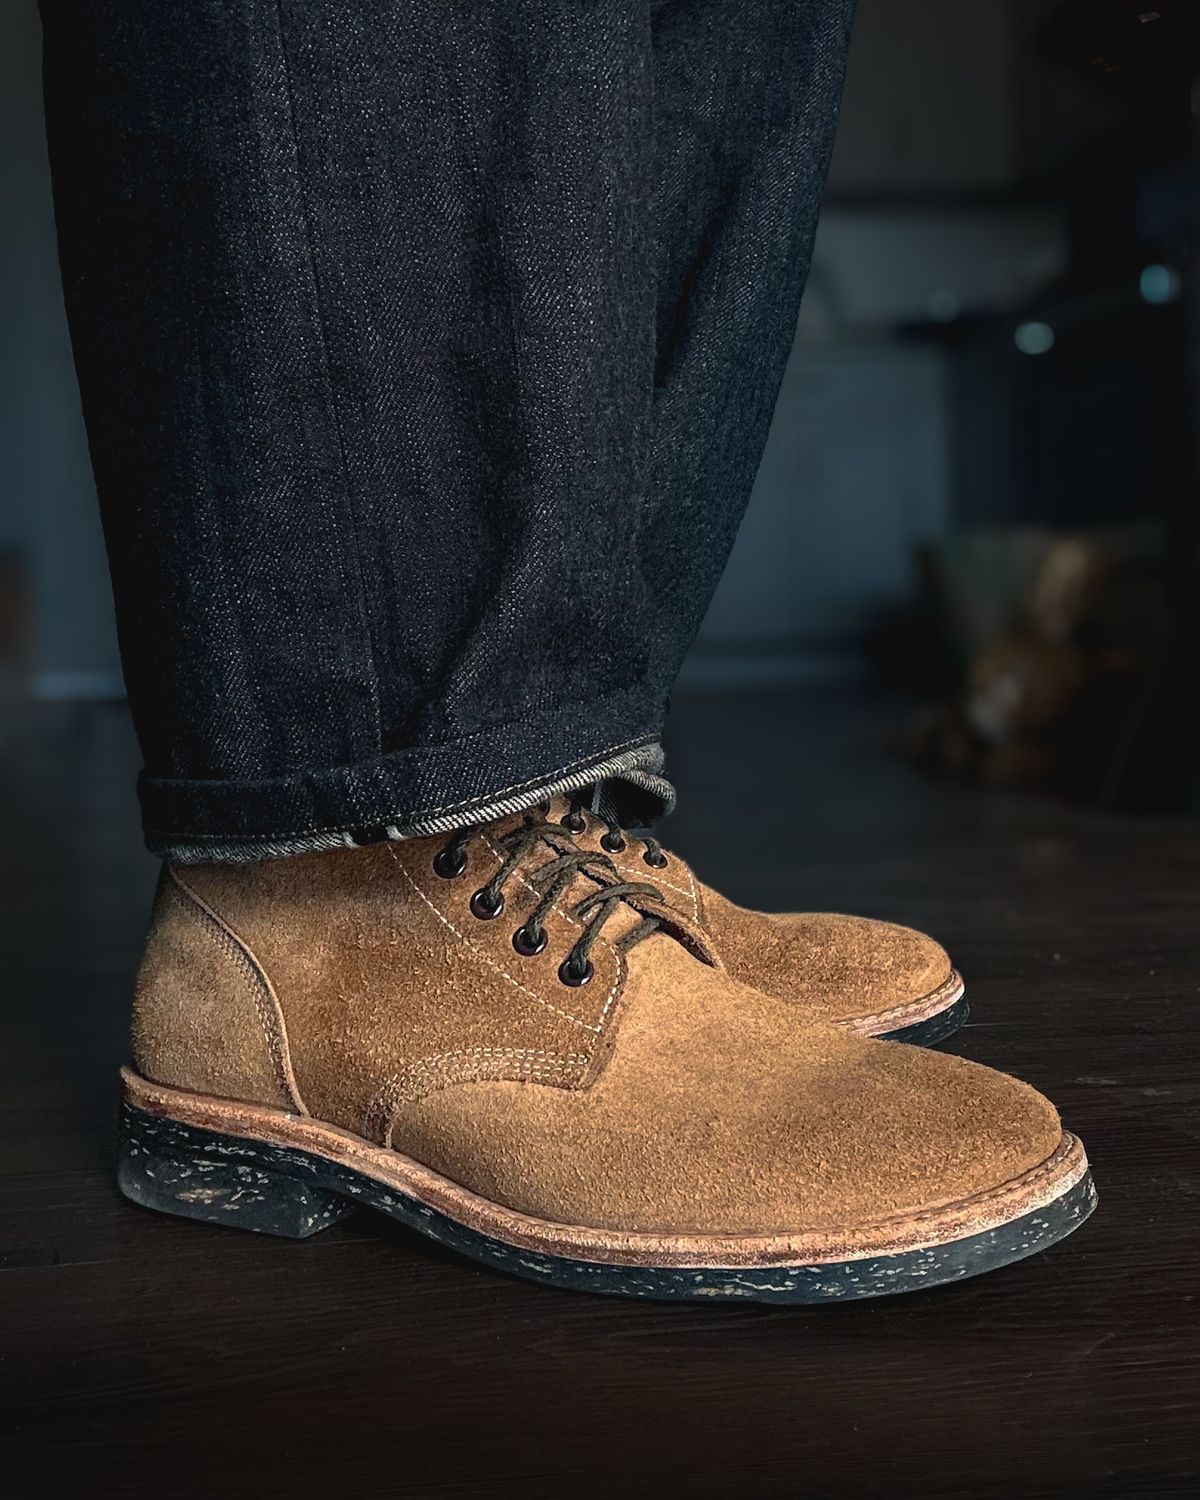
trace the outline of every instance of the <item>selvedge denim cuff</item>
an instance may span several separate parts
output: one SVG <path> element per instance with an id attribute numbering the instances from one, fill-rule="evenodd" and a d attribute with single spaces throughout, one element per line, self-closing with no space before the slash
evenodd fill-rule
<path id="1" fill-rule="evenodd" d="M 625 695 L 500 725 L 443 744 L 393 752 L 351 765 L 297 771 L 293 776 L 262 781 L 174 780 L 142 776 L 139 785 L 149 850 L 177 863 L 255 860 L 449 831 L 534 806 L 553 794 L 580 789 L 603 779 L 622 784 L 644 822 L 669 811 L 675 797 L 670 784 L 661 774 L 664 760 L 658 726 L 631 725 Z M 586 715 L 589 733 L 577 721 Z"/>

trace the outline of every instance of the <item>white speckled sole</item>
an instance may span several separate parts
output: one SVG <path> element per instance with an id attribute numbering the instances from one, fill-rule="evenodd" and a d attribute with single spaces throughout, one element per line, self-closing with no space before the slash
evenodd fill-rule
<path id="1" fill-rule="evenodd" d="M 1045 1163 L 991 1191 L 923 1213 L 843 1230 L 771 1235 L 649 1234 L 553 1223 L 497 1205 L 400 1154 L 306 1117 L 158 1086 L 125 1069 L 119 1182 L 126 1196 L 162 1212 L 294 1238 L 307 1238 L 365 1204 L 475 1260 L 540 1282 L 589 1291 L 666 1299 L 742 1298 L 789 1303 L 854 1300 L 957 1281 L 1026 1257 L 1061 1239 L 1085 1220 L 1096 1204 L 1083 1146 L 1068 1133 Z"/>

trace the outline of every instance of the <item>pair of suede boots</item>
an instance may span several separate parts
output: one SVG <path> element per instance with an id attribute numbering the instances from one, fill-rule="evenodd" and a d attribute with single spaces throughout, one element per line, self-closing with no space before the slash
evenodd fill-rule
<path id="1" fill-rule="evenodd" d="M 482 1263 L 551 1285 L 654 1298 L 735 1298 L 802 1303 L 861 1298 L 949 1282 L 1017 1260 L 1063 1237 L 1085 1219 L 1096 1202 L 1084 1152 L 1046 1099 L 1012 1077 L 908 1043 L 940 1040 L 966 1018 L 962 982 L 935 941 L 892 924 L 832 915 L 772 916 L 739 909 L 700 882 L 682 859 L 565 799 L 455 834 L 244 864 L 165 868 L 133 1004 L 133 1066 L 125 1070 L 120 1182 L 128 1197 L 158 1210 L 299 1239 L 367 1204 Z"/>

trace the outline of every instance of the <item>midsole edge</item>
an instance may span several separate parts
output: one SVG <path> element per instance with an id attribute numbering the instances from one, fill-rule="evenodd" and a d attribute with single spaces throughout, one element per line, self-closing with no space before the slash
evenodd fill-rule
<path id="1" fill-rule="evenodd" d="M 749 1267 L 832 1264 L 899 1254 L 945 1244 L 999 1227 L 1045 1207 L 1071 1190 L 1089 1169 L 1081 1142 L 1067 1131 L 1048 1159 L 1010 1182 L 976 1196 L 910 1216 L 846 1231 L 804 1231 L 766 1235 L 662 1234 L 608 1230 L 557 1223 L 500 1205 L 407 1157 L 332 1125 L 267 1107 L 196 1094 L 153 1083 L 126 1067 L 121 1070 L 124 1098 L 134 1108 L 184 1124 L 272 1146 L 303 1151 L 359 1173 L 385 1188 L 400 1192 L 460 1224 L 519 1249 L 599 1263 L 729 1269 Z"/>
<path id="2" fill-rule="evenodd" d="M 879 1033 L 919 1023 L 940 1014 L 954 1005 L 965 996 L 965 983 L 956 969 L 948 979 L 927 995 L 892 1009 L 854 1017 L 836 1023 L 853 1034 L 872 1038 Z"/>

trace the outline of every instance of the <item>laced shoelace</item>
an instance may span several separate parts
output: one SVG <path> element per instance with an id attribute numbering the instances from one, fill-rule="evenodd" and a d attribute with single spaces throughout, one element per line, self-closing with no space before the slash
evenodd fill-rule
<path id="1" fill-rule="evenodd" d="M 663 869 L 668 865 L 669 860 L 660 841 L 648 833 L 634 834 L 622 826 L 610 803 L 602 795 L 596 796 L 596 788 L 588 788 L 571 796 L 569 812 L 561 819 L 562 824 L 574 834 L 585 832 L 587 825 L 585 813 L 590 813 L 606 825 L 606 831 L 601 837 L 600 842 L 603 848 L 612 853 L 623 852 L 631 841 L 642 845 L 642 859 L 650 868 Z"/>
<path id="2" fill-rule="evenodd" d="M 580 873 L 600 879 L 601 887 L 570 908 L 570 914 L 583 923 L 585 928 L 558 969 L 559 979 L 572 987 L 587 983 L 595 972 L 589 955 L 606 922 L 633 897 L 666 903 L 658 888 L 648 883 L 622 881 L 612 860 L 604 853 L 580 848 L 561 823 L 548 820 L 548 803 L 525 817 L 522 825 L 505 834 L 491 836 L 492 844 L 506 856 L 492 877 L 471 896 L 470 908 L 475 916 L 486 921 L 498 917 L 505 907 L 504 886 L 539 845 L 549 844 L 557 854 L 522 876 L 539 896 L 538 904 L 512 936 L 514 948 L 525 957 L 541 953 L 547 944 L 545 924 L 548 915 Z M 465 871 L 470 843 L 488 832 L 486 824 L 462 828 L 440 849 L 433 862 L 435 873 L 444 878 L 455 878 Z M 641 921 L 614 942 L 617 952 L 627 953 L 661 927 L 659 919 L 643 915 Z"/>

